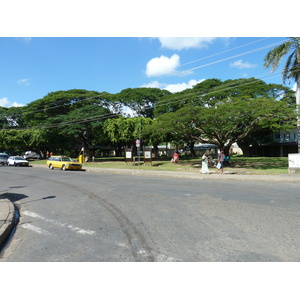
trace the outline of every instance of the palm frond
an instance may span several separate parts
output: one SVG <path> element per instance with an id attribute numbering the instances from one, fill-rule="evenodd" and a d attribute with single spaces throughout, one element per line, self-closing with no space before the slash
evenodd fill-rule
<path id="1" fill-rule="evenodd" d="M 297 76 L 297 71 L 298 73 L 297 66 L 297 59 L 296 50 L 295 50 L 288 56 L 287 60 L 283 69 L 282 77 L 284 82 L 288 79 L 293 78 L 296 80 Z"/>
<path id="2" fill-rule="evenodd" d="M 276 47 L 275 47 L 268 52 L 264 59 L 265 65 L 264 63 L 264 68 L 267 68 L 271 66 L 271 72 L 274 72 L 277 68 L 283 57 L 290 51 L 292 45 L 292 41 L 288 41 L 284 43 Z"/>

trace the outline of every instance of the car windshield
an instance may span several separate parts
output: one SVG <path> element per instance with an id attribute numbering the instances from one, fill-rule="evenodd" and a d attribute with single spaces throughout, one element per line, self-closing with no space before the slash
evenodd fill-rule
<path id="1" fill-rule="evenodd" d="M 24 160 L 24 158 L 22 157 L 17 156 L 16 158 L 15 156 L 15 160 Z"/>
<path id="2" fill-rule="evenodd" d="M 9 157 L 6 155 L 2 155 L 1 153 L 0 158 L 5 158 L 5 159 Z"/>
<path id="3" fill-rule="evenodd" d="M 70 158 L 66 157 L 62 157 L 62 161 L 74 161 Z"/>

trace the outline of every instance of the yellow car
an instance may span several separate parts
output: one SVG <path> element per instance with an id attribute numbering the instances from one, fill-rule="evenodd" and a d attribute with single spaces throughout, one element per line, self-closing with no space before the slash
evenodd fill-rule
<path id="1" fill-rule="evenodd" d="M 48 158 L 46 165 L 51 169 L 58 168 L 65 171 L 66 170 L 81 170 L 82 168 L 82 164 L 77 162 L 76 162 L 69 157 L 65 156 L 50 156 L 52 157 Z"/>

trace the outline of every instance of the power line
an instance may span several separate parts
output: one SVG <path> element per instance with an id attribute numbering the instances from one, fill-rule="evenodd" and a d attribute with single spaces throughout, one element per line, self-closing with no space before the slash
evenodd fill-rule
<path id="1" fill-rule="evenodd" d="M 55 109 L 56 108 L 65 106 L 74 104 L 75 103 L 62 104 L 60 105 L 56 103 L 60 103 L 66 101 L 64 100 L 59 100 L 61 101 L 55 102 L 55 105 L 50 107 L 38 109 L 33 111 L 25 111 L 21 113 L 20 114 L 21 115 L 31 114 L 40 112 L 44 112 L 51 109 Z M 110 94 L 106 92 L 103 92 L 99 95 L 94 97 L 90 97 L 76 100 L 76 104 L 82 102 L 82 101 L 86 101 L 90 100 L 99 99 L 99 97 L 106 95 L 110 95 Z M 0 117 L 6 117 L 6 115 L 0 114 Z M 18 114 L 16 114 L 16 115 L 20 115 Z M 26 109 L 26 106 L 25 107 Z"/>
<path id="2" fill-rule="evenodd" d="M 164 78 L 171 77 L 184 72 L 189 72 L 197 69 L 206 67 L 215 64 L 234 58 L 266 49 L 272 47 L 281 43 L 285 41 L 286 40 L 274 43 L 258 48 L 245 52 L 229 57 L 219 60 L 203 65 L 198 66 L 184 71 L 179 71 L 174 74 L 167 76 L 161 77 L 159 78 Z M 196 62 L 202 60 L 231 51 L 250 45 L 264 40 L 269 39 L 270 38 L 264 38 L 259 40 L 239 46 L 231 49 L 214 54 L 213 55 L 202 58 L 189 62 L 186 63 L 182 65 L 181 66 Z M 64 106 L 70 104 L 63 104 L 61 105 L 56 105 L 45 109 L 45 108 L 38 110 L 26 112 L 22 112 L 25 114 L 35 113 L 41 111 L 45 112 L 45 110 L 52 109 L 54 109 L 58 107 Z M 91 100 L 98 97 L 93 97 L 92 98 L 88 98 L 80 100 L 80 99 L 75 102 L 77 103 L 81 101 Z M 106 95 L 110 95 L 109 93 L 105 92 L 99 94 L 98 98 L 99 97 Z M 63 103 L 64 100 L 59 101 Z M 0 115 L 1 118 L 4 115 Z"/>
<path id="3" fill-rule="evenodd" d="M 263 38 L 246 44 L 236 47 L 220 52 L 205 57 L 192 61 L 179 65 L 182 66 L 196 62 L 198 62 L 198 61 L 213 57 L 218 55 L 226 53 L 237 49 L 248 46 L 253 44 L 270 38 L 271 37 L 265 37 L 267 38 Z"/>
<path id="4" fill-rule="evenodd" d="M 254 53 L 255 52 L 259 51 L 275 46 L 279 44 L 279 42 L 278 42 L 268 45 L 255 49 L 238 54 L 230 57 L 226 57 L 226 58 L 209 63 L 196 67 L 187 70 L 181 71 L 180 71 L 174 75 L 184 72 L 187 72 L 195 70 L 201 68 L 205 67 L 218 63 L 235 58 L 245 55 Z"/>
<path id="5" fill-rule="evenodd" d="M 274 43 L 258 48 L 229 57 L 216 61 L 203 65 L 187 70 L 189 71 L 205 67 L 214 64 L 227 60 L 244 55 L 256 52 L 273 46 L 283 41 Z M 191 94 L 187 94 L 176 97 L 167 100 L 171 101 L 161 103 L 160 105 L 156 103 L 155 107 L 157 107 L 183 101 L 182 99 L 187 97 L 191 95 L 195 95 L 197 92 L 192 92 Z M 75 124 L 77 120 L 78 123 L 82 122 L 82 123 L 94 120 L 98 119 L 96 118 L 103 119 L 107 115 L 106 119 L 112 114 L 104 114 L 94 118 L 82 120 L 80 119 L 61 123 L 67 125 L 71 123 Z M 33 111 L 25 111 L 20 114 L 31 114 L 43 111 L 44 112 L 47 110 L 54 109 L 59 107 L 68 105 L 72 105 L 72 103 L 66 104 L 57 105 L 57 103 L 54 106 Z M 97 96 L 89 98 L 79 99 L 75 102 L 77 103 L 83 101 L 93 100 L 105 95 L 111 95 L 108 93 L 104 92 Z M 269 38 L 266 38 L 250 43 L 231 49 L 209 56 L 210 57 L 239 48 L 264 40 Z M 267 76 L 264 78 L 268 78 L 278 76 L 276 73 L 271 76 Z M 54 128 L 56 125 L 45 125 L 48 128 Z M 230 89 L 230 87 L 226 88 L 223 88 L 223 90 L 218 90 L 218 92 L 222 92 L 222 91 Z M 7 117 L 7 115 L 0 115 L 0 117 Z M 195 62 L 193 61 L 185 64 L 184 65 Z M 251 84 L 251 82 L 247 83 L 241 85 Z M 66 100 L 62 100 L 58 102 L 59 103 Z M 206 58 L 202 58 L 196 61 L 201 60 Z M 210 93 L 214 93 L 217 91 L 213 91 Z M 238 84 L 233 87 L 238 87 Z M 254 82 L 259 79 L 255 79 Z M 61 126 L 60 124 L 56 126 Z M 27 128 L 21 129 L 23 130 Z M 153 109 L 153 107 L 150 108 Z"/>
<path id="6" fill-rule="evenodd" d="M 232 86 L 233 82 L 228 83 L 226 86 L 221 89 L 211 91 L 207 93 L 203 93 L 203 91 L 198 92 L 193 92 L 173 98 L 167 100 L 167 102 L 163 102 L 159 104 L 155 104 L 155 106 L 144 109 L 144 110 L 151 109 L 167 105 L 178 103 L 186 100 L 187 97 L 191 96 L 195 96 L 195 95 L 200 97 L 212 95 L 218 93 L 235 88 L 251 84 L 261 80 L 262 79 L 254 78 L 253 80 L 240 84 Z M 82 119 L 78 119 L 51 124 L 42 124 L 35 127 L 2 129 L 4 131 L 17 131 L 24 130 L 45 129 L 56 128 L 73 124 L 78 124 L 90 122 L 98 120 L 106 119 L 118 116 L 113 113 L 109 113 L 101 115 L 94 116 Z M 265 76 L 265 78 L 275 77 L 279 75 L 279 73 L 274 75 Z"/>

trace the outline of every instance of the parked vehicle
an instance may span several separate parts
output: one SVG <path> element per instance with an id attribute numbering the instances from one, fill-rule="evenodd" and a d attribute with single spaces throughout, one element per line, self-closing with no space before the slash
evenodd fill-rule
<path id="1" fill-rule="evenodd" d="M 10 156 L 7 161 L 7 165 L 10 166 L 29 166 L 29 162 L 22 157 L 20 156 Z"/>
<path id="2" fill-rule="evenodd" d="M 26 159 L 39 159 L 40 157 L 40 155 L 35 152 L 31 151 L 26 151 L 24 155 L 22 156 Z"/>
<path id="3" fill-rule="evenodd" d="M 82 169 L 82 164 L 78 162 L 75 162 L 72 158 L 65 156 L 52 156 L 47 160 L 46 165 L 51 169 L 58 168 L 65 171 L 66 170 L 78 170 Z"/>
<path id="4" fill-rule="evenodd" d="M 7 161 L 9 157 L 8 154 L 4 153 L 0 153 L 0 164 L 4 165 L 7 164 Z"/>

